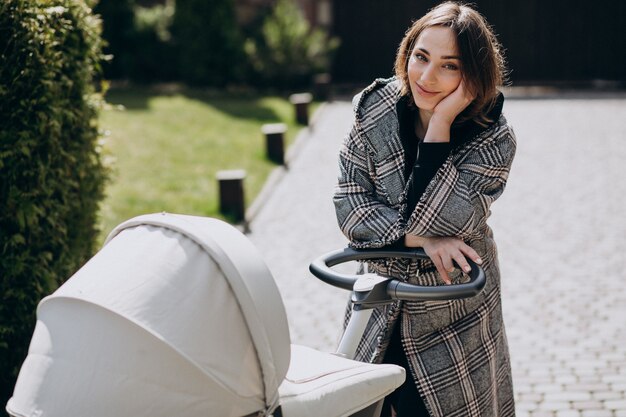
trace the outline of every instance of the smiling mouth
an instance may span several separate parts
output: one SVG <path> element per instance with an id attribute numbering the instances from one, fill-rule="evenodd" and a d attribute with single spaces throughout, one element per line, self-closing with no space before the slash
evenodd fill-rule
<path id="1" fill-rule="evenodd" d="M 419 94 L 423 96 L 431 97 L 436 95 L 439 93 L 436 91 L 432 91 L 428 90 L 416 83 L 417 89 Z"/>

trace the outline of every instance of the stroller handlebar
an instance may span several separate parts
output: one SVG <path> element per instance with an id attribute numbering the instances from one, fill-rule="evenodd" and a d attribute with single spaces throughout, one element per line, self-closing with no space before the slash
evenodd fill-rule
<path id="1" fill-rule="evenodd" d="M 348 261 L 387 258 L 430 259 L 422 248 L 413 248 L 401 250 L 367 249 L 359 249 L 345 248 L 324 254 L 312 262 L 309 268 L 310 272 L 321 280 L 331 285 L 348 290 L 353 290 L 354 283 L 361 275 L 351 274 L 343 274 L 332 270 L 331 267 Z M 471 268 L 469 281 L 465 283 L 449 285 L 433 286 L 423 286 L 411 284 L 393 279 L 388 282 L 386 289 L 387 294 L 391 299 L 404 300 L 446 300 L 472 297 L 480 293 L 486 282 L 486 277 L 483 269 L 469 258 L 467 260 Z"/>

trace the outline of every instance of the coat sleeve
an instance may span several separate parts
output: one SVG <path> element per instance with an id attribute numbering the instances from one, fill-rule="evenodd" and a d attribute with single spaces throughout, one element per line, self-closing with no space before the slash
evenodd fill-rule
<path id="1" fill-rule="evenodd" d="M 377 192 L 375 185 L 375 173 L 374 164 L 356 128 L 353 127 L 343 144 L 339 157 L 339 177 L 333 200 L 336 210 L 337 219 L 341 230 L 350 241 L 350 246 L 357 248 L 377 248 L 393 243 L 404 236 L 404 230 L 405 222 L 398 208 L 391 207 Z"/>
<path id="2" fill-rule="evenodd" d="M 457 162 L 453 162 L 455 158 L 449 157 L 436 173 L 418 202 L 414 210 L 409 217 L 406 227 L 406 233 L 427 237 L 438 236 L 454 236 L 466 241 L 481 237 L 485 229 L 490 206 L 503 192 L 514 156 L 516 148 L 515 134 L 507 124 L 500 124 L 490 136 L 470 145 L 468 152 Z"/>

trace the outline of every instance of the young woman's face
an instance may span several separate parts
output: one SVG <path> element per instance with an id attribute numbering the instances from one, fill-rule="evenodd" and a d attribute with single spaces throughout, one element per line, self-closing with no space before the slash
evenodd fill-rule
<path id="1" fill-rule="evenodd" d="M 460 54 L 457 47 L 456 36 L 450 28 L 441 26 L 433 26 L 424 30 L 417 39 L 408 64 L 408 76 L 411 90 L 415 104 L 421 110 L 432 111 L 439 102 L 454 91 L 460 83 L 462 78 Z"/>

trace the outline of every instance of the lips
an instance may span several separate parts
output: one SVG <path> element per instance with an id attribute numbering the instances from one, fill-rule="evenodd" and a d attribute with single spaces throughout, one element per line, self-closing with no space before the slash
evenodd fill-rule
<path id="1" fill-rule="evenodd" d="M 431 91 L 421 86 L 417 83 L 415 83 L 417 91 L 421 96 L 427 97 L 431 97 L 435 96 L 440 93 L 436 91 Z"/>

